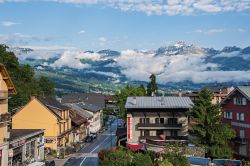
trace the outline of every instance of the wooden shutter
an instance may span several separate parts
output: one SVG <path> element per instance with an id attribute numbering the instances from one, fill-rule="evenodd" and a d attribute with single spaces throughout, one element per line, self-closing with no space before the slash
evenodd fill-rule
<path id="1" fill-rule="evenodd" d="M 233 100 L 234 98 L 234 104 L 236 104 L 236 98 L 234 96 Z"/>
<path id="2" fill-rule="evenodd" d="M 246 105 L 246 98 L 242 98 L 242 105 Z"/>
<path id="3" fill-rule="evenodd" d="M 239 113 L 235 114 L 237 115 L 237 120 L 239 120 Z"/>

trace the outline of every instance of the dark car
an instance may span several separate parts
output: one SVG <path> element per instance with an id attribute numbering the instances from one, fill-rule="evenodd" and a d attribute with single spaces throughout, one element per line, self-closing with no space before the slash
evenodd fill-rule
<path id="1" fill-rule="evenodd" d="M 93 141 L 93 137 L 90 135 L 89 135 L 85 138 L 85 142 L 92 142 Z"/>
<path id="2" fill-rule="evenodd" d="M 95 132 L 91 132 L 90 135 L 91 137 L 92 135 L 93 139 L 96 139 L 97 137 L 97 133 Z"/>
<path id="3" fill-rule="evenodd" d="M 49 161 L 45 161 L 45 166 L 55 166 L 55 161 L 53 160 Z"/>

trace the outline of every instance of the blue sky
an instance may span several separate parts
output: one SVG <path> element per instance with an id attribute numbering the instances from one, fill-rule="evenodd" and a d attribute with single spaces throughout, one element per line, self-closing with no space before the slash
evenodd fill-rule
<path id="1" fill-rule="evenodd" d="M 180 40 L 184 41 L 190 44 L 196 44 L 203 47 L 213 47 L 217 49 L 233 45 L 245 47 L 250 45 L 250 1 L 246 0 L 153 0 L 131 0 L 127 1 L 123 0 L 52 0 L 43 1 L 20 0 L 0 0 L 0 42 L 5 43 L 11 46 L 20 46 L 41 49 L 45 48 L 50 49 L 63 48 L 67 49 L 76 48 L 84 50 L 93 50 L 95 51 L 108 48 L 121 51 L 127 49 L 155 49 L 161 46 L 168 45 Z"/>

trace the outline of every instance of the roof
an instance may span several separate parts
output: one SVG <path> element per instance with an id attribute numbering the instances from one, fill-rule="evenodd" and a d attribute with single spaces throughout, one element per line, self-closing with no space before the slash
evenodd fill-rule
<path id="1" fill-rule="evenodd" d="M 40 129 L 11 129 L 10 132 L 10 141 L 16 141 L 14 140 L 19 139 L 25 137 L 32 137 L 32 136 L 44 133 L 44 130 Z"/>
<path id="2" fill-rule="evenodd" d="M 225 104 L 225 100 L 226 102 L 229 98 L 230 99 L 231 96 L 235 94 L 236 91 L 237 93 L 237 91 L 241 93 L 243 95 L 249 100 L 250 100 L 250 86 L 239 86 L 237 87 L 226 96 L 226 98 L 224 98 L 222 102 L 221 103 L 221 104 Z"/>
<path id="3" fill-rule="evenodd" d="M 93 116 L 85 110 L 80 107 L 76 104 L 72 103 L 74 104 L 68 104 L 70 103 L 64 105 L 66 105 L 67 106 L 79 113 L 80 115 L 88 119 L 92 118 Z"/>
<path id="4" fill-rule="evenodd" d="M 67 110 L 70 108 L 66 106 L 61 104 L 61 103 L 54 98 L 52 97 L 38 97 L 38 100 L 46 106 L 49 107 L 58 109 L 62 111 Z"/>
<path id="5" fill-rule="evenodd" d="M 175 97 L 171 96 L 153 97 L 144 96 L 142 97 L 128 97 L 126 103 L 125 108 L 129 109 L 130 108 L 191 108 L 193 104 L 193 103 L 189 97 Z"/>
<path id="6" fill-rule="evenodd" d="M 190 164 L 198 165 L 202 165 L 206 166 L 207 165 L 211 162 L 210 158 L 206 158 L 196 157 L 187 157 L 188 160 Z"/>
<path id="7" fill-rule="evenodd" d="M 205 88 L 211 92 L 212 93 L 216 93 L 221 94 L 219 93 L 225 94 L 229 94 L 230 93 L 230 89 L 234 88 L 231 86 L 206 86 L 208 87 L 203 87 Z"/>
<path id="8" fill-rule="evenodd" d="M 8 89 L 9 92 L 13 94 L 16 94 L 17 92 L 13 83 L 10 77 L 6 68 L 3 64 L 0 63 L 0 73 L 2 74 L 3 78 L 5 81 L 7 85 Z"/>
<path id="9" fill-rule="evenodd" d="M 70 94 L 69 94 L 62 96 L 62 103 L 75 103 L 84 102 L 92 104 L 98 106 L 102 108 L 105 108 L 105 99 L 106 97 L 100 93 L 72 93 Z"/>
<path id="10" fill-rule="evenodd" d="M 74 110 L 70 110 L 70 115 L 71 121 L 77 125 L 81 126 L 80 125 L 87 122 L 87 119 L 79 114 L 78 112 Z"/>
<path id="11" fill-rule="evenodd" d="M 91 104 L 83 102 L 79 103 L 77 103 L 77 107 L 78 106 L 81 108 L 94 113 L 99 111 L 103 109 L 102 108 L 98 106 Z"/>

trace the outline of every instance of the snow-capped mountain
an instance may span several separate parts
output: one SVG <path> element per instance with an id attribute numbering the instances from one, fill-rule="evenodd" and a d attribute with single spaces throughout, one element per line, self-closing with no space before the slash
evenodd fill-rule
<path id="1" fill-rule="evenodd" d="M 157 76 L 157 81 L 162 85 L 167 85 L 172 87 L 171 83 L 176 86 L 185 86 L 185 83 L 188 83 L 190 89 L 197 84 L 244 84 L 250 83 L 250 47 L 242 48 L 234 46 L 231 47 L 227 46 L 220 50 L 212 48 L 204 48 L 191 44 L 187 44 L 184 42 L 178 42 L 175 44 L 161 47 L 154 50 L 125 50 L 120 52 L 108 49 L 96 52 L 92 51 L 70 50 L 34 50 L 27 48 L 11 48 L 11 51 L 15 52 L 21 63 L 28 63 L 36 68 L 37 73 L 45 73 L 57 82 L 57 84 L 62 84 L 60 80 L 75 82 L 78 80 L 83 81 L 87 84 L 91 83 L 100 84 L 106 83 L 111 86 L 122 84 L 129 82 L 138 82 L 142 83 L 148 80 L 149 75 L 154 72 Z M 72 80 L 67 78 L 75 78 Z M 64 82 L 62 86 L 66 86 Z"/>

